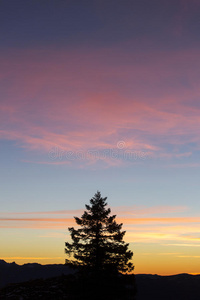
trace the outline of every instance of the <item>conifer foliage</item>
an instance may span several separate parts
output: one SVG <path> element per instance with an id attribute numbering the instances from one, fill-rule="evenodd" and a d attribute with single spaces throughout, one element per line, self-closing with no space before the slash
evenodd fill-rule
<path id="1" fill-rule="evenodd" d="M 86 209 L 81 217 L 82 218 L 75 217 L 75 221 L 80 227 L 78 230 L 73 227 L 69 228 L 70 236 L 71 234 L 72 243 L 66 242 L 65 247 L 66 245 L 65 251 L 69 258 L 69 259 L 66 259 L 66 263 L 76 267 L 85 267 L 95 272 L 108 271 L 113 271 L 130 272 L 135 268 L 130 260 L 134 253 L 128 249 L 129 244 L 122 241 L 126 231 L 122 231 L 122 224 L 116 224 L 116 215 L 110 215 L 111 211 L 110 208 L 106 208 L 107 204 L 106 201 L 108 197 L 102 198 L 101 193 L 98 191 L 90 201 L 90 205 L 85 205 Z M 71 253 L 73 257 L 70 260 Z"/>

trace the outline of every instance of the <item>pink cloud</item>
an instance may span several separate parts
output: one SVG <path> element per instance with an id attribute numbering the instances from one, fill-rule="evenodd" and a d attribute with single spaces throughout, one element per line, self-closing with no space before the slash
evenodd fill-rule
<path id="1" fill-rule="evenodd" d="M 120 215 L 124 214 L 131 215 L 129 214 L 142 215 L 147 215 L 167 213 L 182 212 L 187 211 L 189 208 L 186 206 L 155 206 L 149 207 L 142 205 L 144 206 L 138 206 L 135 205 L 131 206 L 117 206 L 112 208 L 112 213 L 115 212 L 115 214 Z M 82 215 L 84 211 L 85 208 L 80 209 L 64 210 L 52 211 L 48 211 L 26 212 L 0 212 L 0 218 L 7 220 L 8 219 L 9 220 L 11 215 L 15 220 L 16 216 L 23 216 L 23 217 L 19 218 L 20 219 L 24 219 L 24 216 L 25 215 L 30 216 L 31 215 L 35 216 L 36 215 L 40 216 L 41 215 Z"/>
<path id="2" fill-rule="evenodd" d="M 75 225 L 74 215 L 81 215 L 83 212 L 83 210 L 65 210 L 61 211 L 37 212 L 1 213 L 0 220 L 0 227 L 5 228 L 11 228 L 15 227 L 20 228 L 64 228 L 68 226 Z M 118 208 L 115 208 L 111 211 L 118 211 L 117 216 L 117 222 L 121 222 L 125 225 L 132 225 L 165 224 L 172 226 L 172 225 L 177 224 L 200 223 L 200 218 L 198 217 L 139 217 L 145 215 L 166 214 L 178 212 L 184 212 L 188 208 L 183 206 L 158 206 L 156 207 L 132 207 L 127 210 L 122 207 Z M 49 215 L 57 215 L 57 217 L 49 217 Z M 136 217 L 129 217 L 132 213 Z M 24 217 L 25 214 L 28 217 Z"/>
<path id="3" fill-rule="evenodd" d="M 195 224 L 195 226 L 200 224 L 200 217 L 163 217 L 165 218 L 157 217 L 150 217 L 142 218 L 138 217 L 133 218 L 125 217 L 122 218 L 118 217 L 117 220 L 118 223 L 123 223 L 125 230 L 127 226 L 142 226 L 142 229 L 137 234 L 137 230 L 133 229 L 133 233 L 132 234 L 129 227 L 127 235 L 132 236 L 133 234 L 138 237 L 142 238 L 142 232 L 144 236 L 149 236 L 149 230 L 152 234 L 161 230 L 161 226 L 167 226 L 167 230 L 168 232 L 177 231 L 172 228 L 175 224 L 179 224 L 179 227 L 182 226 L 182 231 L 180 232 L 178 228 L 177 234 L 182 234 L 184 225 L 190 225 L 191 228 L 189 233 L 193 232 L 191 225 Z M 4 218 L 0 217 L 0 228 L 18 228 L 29 229 L 33 228 L 38 229 L 42 229 L 46 228 L 53 229 L 66 229 L 71 226 L 77 226 L 73 218 L 42 218 L 44 217 L 38 218 Z M 189 237 L 189 235 L 183 239 L 191 239 L 197 241 L 197 238 Z M 151 225 L 156 225 L 156 228 L 152 227 L 150 230 L 149 227 Z M 163 236 L 169 234 L 166 232 Z M 164 228 L 162 227 L 162 233 Z"/>
<path id="4" fill-rule="evenodd" d="M 67 215 L 69 214 L 71 215 L 76 214 L 80 214 L 84 211 L 80 209 L 75 209 L 77 210 L 67 210 L 51 211 L 46 211 L 30 212 L 9 212 L 11 213 L 5 212 L 1 212 L 0 215 L 3 214 L 3 215 L 6 214 L 11 215 L 9 214 L 14 215 L 41 215 L 41 214 L 45 215 L 48 214 L 46 215 L 57 214 L 63 214 Z"/>
<path id="5" fill-rule="evenodd" d="M 121 140 L 125 141 L 127 149 L 151 151 L 155 156 L 168 157 L 166 156 L 181 157 L 182 153 L 169 152 L 161 142 L 180 146 L 190 142 L 196 143 L 198 149 L 200 145 L 199 131 L 200 125 L 199 110 L 198 106 L 191 106 L 188 99 L 194 99 L 198 96 L 200 91 L 198 78 L 200 73 L 199 53 L 193 49 L 183 52 L 149 53 L 147 58 L 144 54 L 128 52 L 122 54 L 120 48 L 112 52 L 113 49 L 87 51 L 59 51 L 55 49 L 54 53 L 45 49 L 36 51 L 18 52 L 15 57 L 9 55 L 3 61 L 2 75 L 10 81 L 10 85 L 3 88 L 3 104 L 0 111 L 1 138 L 17 141 L 19 146 L 44 153 L 46 153 L 56 146 L 62 149 L 72 151 L 94 149 L 109 149 L 116 148 L 117 142 Z M 106 164 L 116 163 L 107 158 Z M 180 81 L 187 81 L 186 85 Z"/>
<path id="6" fill-rule="evenodd" d="M 125 216 L 133 215 L 138 216 L 147 215 L 164 214 L 179 213 L 183 212 L 188 211 L 189 208 L 186 206 L 155 206 L 151 207 L 143 206 L 128 206 L 130 207 L 124 206 L 126 207 L 120 206 L 122 207 L 117 207 L 113 209 L 115 210 L 117 215 L 121 216 L 122 215 L 127 215 Z"/>
<path id="7" fill-rule="evenodd" d="M 74 226 L 75 222 L 73 218 L 1 218 L 0 221 L 0 228 L 28 228 L 33 228 L 37 229 L 50 228 L 54 229 L 59 228 L 66 228 L 69 226 Z"/>

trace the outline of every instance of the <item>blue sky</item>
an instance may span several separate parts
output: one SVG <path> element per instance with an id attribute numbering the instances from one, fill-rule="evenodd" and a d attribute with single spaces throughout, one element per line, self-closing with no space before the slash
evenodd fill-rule
<path id="1" fill-rule="evenodd" d="M 135 272 L 169 274 L 184 272 L 199 273 L 200 258 L 198 253 L 200 229 L 199 184 L 200 150 L 199 61 L 199 2 L 194 0 L 153 1 L 97 1 L 10 1 L 0 2 L 0 32 L 1 36 L 0 51 L 0 147 L 1 180 L 0 199 L 1 206 L 0 221 L 2 259 L 23 263 L 35 261 L 43 263 L 65 262 L 64 243 L 68 238 L 67 227 L 73 224 L 73 215 L 81 216 L 84 207 L 99 189 L 103 196 L 108 196 L 108 204 L 124 225 L 128 242 L 134 253 Z M 11 242 L 14 238 L 16 247 L 11 249 Z M 27 239 L 34 241 L 34 245 L 27 243 Z"/>

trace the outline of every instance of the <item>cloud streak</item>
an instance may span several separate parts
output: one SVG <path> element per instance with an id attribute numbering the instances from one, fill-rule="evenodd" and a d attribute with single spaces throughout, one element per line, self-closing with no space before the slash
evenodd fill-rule
<path id="1" fill-rule="evenodd" d="M 123 48 L 119 49 L 96 50 L 92 52 L 80 51 L 76 52 L 68 51 L 61 51 L 30 50 L 26 53 L 17 51 L 18 56 L 7 55 L 2 63 L 2 77 L 7 78 L 12 78 L 12 85 L 4 86 L 2 93 L 4 98 L 0 111 L 2 129 L 0 133 L 0 138 L 18 141 L 18 145 L 27 149 L 48 154 L 55 146 L 66 151 L 116 149 L 117 142 L 121 140 L 126 143 L 126 149 L 137 151 L 150 151 L 152 156 L 165 158 L 169 156 L 174 157 L 181 157 L 195 151 L 191 146 L 189 150 L 183 152 L 182 148 L 192 142 L 198 150 L 200 146 L 199 131 L 200 124 L 198 104 L 195 100 L 200 91 L 198 78 L 200 74 L 199 53 L 192 49 L 180 53 L 178 52 L 141 54 L 136 52 L 133 57 L 132 51 L 125 53 Z M 107 164 L 112 163 L 112 157 L 103 158 Z M 87 159 L 94 163 L 98 161 L 91 158 Z M 189 105 L 189 99 L 193 101 L 193 106 Z M 38 163 L 52 163 L 42 160 Z M 174 149 L 169 150 L 169 145 L 173 145 Z M 60 163 L 66 164 L 64 158 Z M 183 72 L 187 68 L 187 73 Z"/>

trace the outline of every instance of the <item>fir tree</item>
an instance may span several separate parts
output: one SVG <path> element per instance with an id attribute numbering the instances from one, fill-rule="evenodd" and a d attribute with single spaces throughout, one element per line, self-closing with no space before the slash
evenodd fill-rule
<path id="1" fill-rule="evenodd" d="M 131 271 L 135 268 L 130 260 L 133 256 L 133 252 L 127 249 L 129 245 L 122 240 L 126 232 L 121 230 L 123 224 L 116 224 L 116 215 L 110 215 L 111 211 L 110 208 L 106 208 L 107 204 L 106 202 L 107 198 L 102 198 L 99 190 L 90 201 L 90 205 L 85 205 L 86 209 L 81 217 L 82 218 L 75 217 L 75 221 L 80 227 L 78 230 L 73 227 L 69 228 L 70 236 L 71 234 L 72 243 L 66 242 L 66 247 L 65 252 L 69 255 L 67 256 L 73 255 L 73 259 L 66 259 L 66 263 L 78 268 L 85 267 L 97 273 L 103 271 L 124 272 Z"/>

